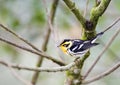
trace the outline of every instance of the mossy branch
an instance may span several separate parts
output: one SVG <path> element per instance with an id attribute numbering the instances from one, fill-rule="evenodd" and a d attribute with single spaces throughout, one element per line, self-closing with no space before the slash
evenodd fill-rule
<path id="1" fill-rule="evenodd" d="M 76 17 L 79 21 L 84 29 L 85 27 L 86 19 L 84 18 L 79 9 L 77 9 L 77 6 L 76 8 L 75 3 L 70 0 L 63 0 L 65 3 Z"/>
<path id="2" fill-rule="evenodd" d="M 111 0 L 101 0 L 100 2 L 96 2 L 98 1 L 96 0 L 95 7 L 93 7 L 90 13 L 90 19 L 88 20 L 83 17 L 79 10 L 79 9 L 76 8 L 75 3 L 70 0 L 63 0 L 66 4 L 76 17 L 79 21 L 81 24 L 83 28 L 82 37 L 82 39 L 87 40 L 85 39 L 90 39 L 94 37 L 96 33 L 95 29 L 100 16 L 104 13 L 108 6 Z M 67 85 L 81 85 L 82 81 L 83 81 L 81 73 L 81 70 L 84 64 L 84 62 L 88 57 L 90 54 L 90 52 L 87 52 L 89 53 L 85 53 L 87 54 L 81 58 L 80 63 L 68 71 L 67 70 L 67 74 L 68 80 L 67 78 L 68 82 L 67 80 Z M 76 71 L 77 69 L 77 73 Z"/>
<path id="3" fill-rule="evenodd" d="M 91 12 L 90 13 L 90 20 L 93 24 L 93 30 L 94 30 L 97 24 L 99 17 L 102 16 L 103 12 L 104 13 L 108 6 L 111 0 L 101 0 L 101 2 L 99 2 L 99 4 L 92 8 Z"/>

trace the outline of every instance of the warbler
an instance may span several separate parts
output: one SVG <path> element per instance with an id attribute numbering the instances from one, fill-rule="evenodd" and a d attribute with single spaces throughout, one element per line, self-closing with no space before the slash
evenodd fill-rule
<path id="1" fill-rule="evenodd" d="M 100 36 L 104 34 L 104 32 L 101 32 L 96 35 L 96 36 L 89 40 L 73 39 L 64 39 L 63 42 L 57 47 L 61 47 L 60 48 L 63 52 L 72 56 L 80 57 L 85 55 L 88 50 L 92 47 L 97 46 L 95 45 L 99 45 L 100 44 L 95 42 Z"/>
<path id="2" fill-rule="evenodd" d="M 60 47 L 63 52 L 72 56 L 75 56 L 80 57 L 84 55 L 84 53 L 85 55 L 87 51 L 88 53 L 88 50 L 92 47 L 97 46 L 95 45 L 99 45 L 99 43 L 94 42 L 102 35 L 107 31 L 113 27 L 120 19 L 119 17 L 118 19 L 115 19 L 117 20 L 103 31 L 97 34 L 96 36 L 89 40 L 74 39 L 64 39 L 63 42 L 57 47 Z"/>

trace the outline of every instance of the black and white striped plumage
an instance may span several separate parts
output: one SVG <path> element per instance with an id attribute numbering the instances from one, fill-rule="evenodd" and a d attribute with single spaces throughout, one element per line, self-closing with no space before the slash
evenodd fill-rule
<path id="1" fill-rule="evenodd" d="M 95 46 L 99 44 L 100 43 L 95 43 L 96 39 L 104 33 L 102 32 L 100 33 L 99 33 L 93 38 L 89 40 L 85 40 L 75 39 L 65 39 L 59 46 L 62 50 L 64 52 L 72 56 L 83 56 L 90 48 Z"/>

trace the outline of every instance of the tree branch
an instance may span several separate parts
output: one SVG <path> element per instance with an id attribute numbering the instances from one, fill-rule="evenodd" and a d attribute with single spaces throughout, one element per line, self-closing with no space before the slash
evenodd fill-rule
<path id="1" fill-rule="evenodd" d="M 12 66 L 10 67 L 15 68 L 19 70 L 21 69 L 24 70 L 34 71 L 39 72 L 60 72 L 65 71 L 70 69 L 78 63 L 81 61 L 79 59 L 65 66 L 57 67 L 46 67 L 48 68 L 44 67 L 35 67 L 37 68 L 30 67 L 19 65 L 9 63 L 4 61 L 5 60 L 0 60 L 0 64 L 7 66 Z"/>
<path id="2" fill-rule="evenodd" d="M 91 10 L 90 19 L 91 20 L 86 20 L 81 14 L 77 8 L 76 9 L 75 3 L 70 0 L 63 0 L 69 8 L 74 14 L 76 17 L 80 22 L 81 23 L 83 28 L 82 33 L 82 39 L 85 40 L 93 38 L 95 35 L 96 34 L 95 29 L 99 18 L 104 12 L 108 6 L 111 0 L 102 0 L 102 1 L 98 3 L 98 0 L 96 3 L 98 4 Z M 86 60 L 89 55 L 85 56 L 82 57 L 84 58 L 80 60 L 84 61 L 81 63 L 78 64 L 80 65 L 77 65 L 68 71 L 68 81 L 69 79 L 68 84 L 70 81 L 70 85 L 80 85 L 82 82 L 81 70 L 84 62 Z M 75 73 L 74 71 L 75 69 L 79 69 L 79 72 Z M 74 81 L 76 81 L 77 80 L 76 84 Z"/>
<path id="3" fill-rule="evenodd" d="M 113 67 L 106 71 L 102 73 L 101 74 L 94 77 L 90 79 L 83 81 L 83 84 L 88 84 L 96 81 L 110 74 L 120 67 L 120 62 L 118 62 L 118 63 L 113 66 Z"/>
<path id="4" fill-rule="evenodd" d="M 9 41 L 2 38 L 0 38 L 0 41 L 2 41 L 8 44 L 21 49 L 31 53 L 33 53 L 39 56 L 43 57 L 52 61 L 57 64 L 62 66 L 66 64 L 64 63 L 63 62 L 56 59 L 42 52 L 38 52 L 25 47 L 21 46 L 18 45 L 14 43 Z"/>
<path id="5" fill-rule="evenodd" d="M 79 63 L 78 63 L 66 72 L 68 78 L 66 80 L 66 84 L 69 85 L 81 85 L 82 81 L 82 78 L 81 71 L 84 64 L 84 61 L 89 57 L 90 53 L 89 50 L 84 56 L 83 55 L 81 59 L 80 57 Z"/>
<path id="6" fill-rule="evenodd" d="M 80 9 L 76 9 L 78 8 L 76 7 L 74 2 L 71 1 L 73 0 L 63 0 L 68 7 L 73 13 L 79 21 L 83 27 L 83 28 L 87 27 L 85 26 L 86 20 L 82 15 L 79 10 Z"/>
<path id="7" fill-rule="evenodd" d="M 90 20 L 93 24 L 93 30 L 94 30 L 97 24 L 99 17 L 104 13 L 108 6 L 111 0 L 102 0 L 98 3 L 100 4 L 98 4 L 94 7 L 92 9 L 90 13 Z"/>
<path id="8" fill-rule="evenodd" d="M 40 50 L 28 41 L 21 37 L 13 31 L 1 24 L 0 23 L 0 27 L 1 27 L 5 30 L 17 37 L 17 38 L 21 40 L 27 44 L 35 50 L 39 52 L 43 52 Z"/>

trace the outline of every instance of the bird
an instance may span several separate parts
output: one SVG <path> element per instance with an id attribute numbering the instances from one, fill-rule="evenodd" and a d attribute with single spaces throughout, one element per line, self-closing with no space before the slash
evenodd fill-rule
<path id="1" fill-rule="evenodd" d="M 65 39 L 60 43 L 61 44 L 57 46 L 64 52 L 64 53 L 72 56 L 79 57 L 83 56 L 88 52 L 90 48 L 96 46 L 100 44 L 95 42 L 100 36 L 104 34 L 104 32 L 101 32 L 96 35 L 96 36 L 89 40 L 73 39 Z"/>
<path id="2" fill-rule="evenodd" d="M 116 19 L 114 23 L 113 23 L 103 31 L 97 34 L 96 35 L 96 36 L 91 39 L 87 40 L 75 39 L 64 39 L 58 46 L 63 52 L 72 56 L 80 57 L 85 55 L 89 50 L 91 48 L 98 45 L 100 44 L 95 42 L 97 41 L 96 40 L 101 36 L 107 31 L 113 27 L 116 23 L 120 21 L 120 18 Z"/>

